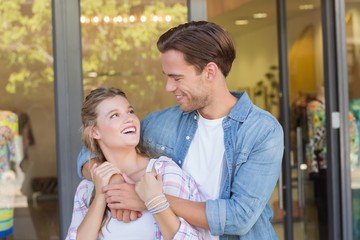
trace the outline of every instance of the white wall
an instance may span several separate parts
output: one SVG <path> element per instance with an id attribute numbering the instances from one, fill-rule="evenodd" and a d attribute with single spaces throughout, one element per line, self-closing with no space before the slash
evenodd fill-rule
<path id="1" fill-rule="evenodd" d="M 259 80 L 265 80 L 264 74 L 269 71 L 269 67 L 272 65 L 278 65 L 277 26 L 274 24 L 252 32 L 243 34 L 232 35 L 236 43 L 237 57 L 234 62 L 232 70 L 228 78 L 228 84 L 231 90 L 235 90 L 240 87 L 254 86 Z M 309 25 L 313 25 L 315 29 L 315 52 L 316 57 L 315 61 L 316 67 L 316 80 L 319 84 L 323 82 L 322 37 L 321 26 L 320 11 L 315 10 L 313 11 L 305 12 L 301 15 L 288 19 L 287 25 L 288 31 L 288 49 L 290 49 L 295 40 L 299 37 L 304 29 Z"/>

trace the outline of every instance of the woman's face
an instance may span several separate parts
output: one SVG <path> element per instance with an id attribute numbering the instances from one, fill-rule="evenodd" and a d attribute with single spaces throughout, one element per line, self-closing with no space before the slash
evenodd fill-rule
<path id="1" fill-rule="evenodd" d="M 140 135 L 140 121 L 136 115 L 135 115 L 133 107 L 130 104 L 127 99 L 121 96 L 116 96 L 102 101 L 96 108 L 97 114 L 96 126 L 93 128 L 92 135 L 98 142 L 103 151 L 105 147 L 109 149 L 120 148 L 127 148 L 131 147 L 133 148 L 139 143 Z"/>

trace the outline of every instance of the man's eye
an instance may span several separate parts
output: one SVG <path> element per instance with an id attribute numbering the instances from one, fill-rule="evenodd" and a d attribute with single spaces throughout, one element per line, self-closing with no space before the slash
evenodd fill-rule
<path id="1" fill-rule="evenodd" d="M 134 114 L 135 112 L 133 109 L 128 111 L 130 112 L 128 113 Z"/>

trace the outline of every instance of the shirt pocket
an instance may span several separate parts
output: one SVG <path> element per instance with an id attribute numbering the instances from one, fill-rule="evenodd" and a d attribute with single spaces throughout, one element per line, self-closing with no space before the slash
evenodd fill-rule
<path id="1" fill-rule="evenodd" d="M 170 147 L 164 144 L 157 143 L 153 146 L 155 146 L 155 150 L 157 154 L 158 153 L 161 156 L 168 156 L 166 157 L 172 158 L 173 152 L 173 148 Z"/>
<path id="2" fill-rule="evenodd" d="M 236 175 L 243 164 L 247 162 L 249 154 L 249 152 L 243 151 L 236 153 L 235 156 L 234 172 L 234 176 L 236 176 Z"/>
<path id="3" fill-rule="evenodd" d="M 156 142 L 154 139 L 150 138 L 143 138 L 143 143 L 146 149 L 147 149 L 151 152 L 150 153 L 156 156 L 166 156 L 170 158 L 172 158 L 173 150 L 174 149 L 168 146 L 168 145 Z"/>

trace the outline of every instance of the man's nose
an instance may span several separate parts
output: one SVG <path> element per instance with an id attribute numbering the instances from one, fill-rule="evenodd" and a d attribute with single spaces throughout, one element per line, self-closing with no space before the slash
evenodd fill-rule
<path id="1" fill-rule="evenodd" d="M 174 80 L 170 78 L 168 78 L 166 83 L 166 87 L 165 88 L 167 92 L 174 92 L 176 89 L 176 85 Z"/>

